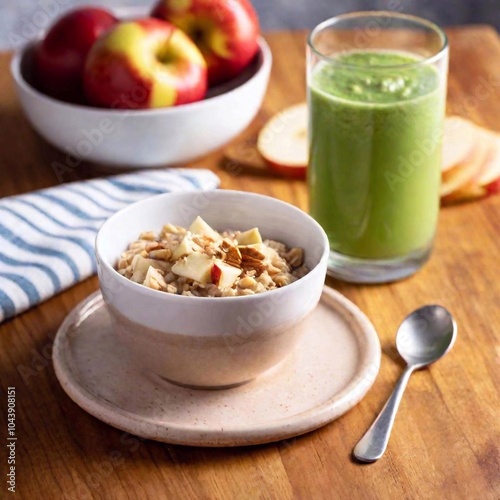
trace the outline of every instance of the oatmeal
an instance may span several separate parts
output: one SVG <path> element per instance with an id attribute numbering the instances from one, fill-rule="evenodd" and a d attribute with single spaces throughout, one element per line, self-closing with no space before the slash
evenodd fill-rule
<path id="1" fill-rule="evenodd" d="M 118 272 L 127 278 L 150 288 L 174 294 L 203 297 L 220 297 L 250 295 L 271 290 L 285 286 L 307 274 L 308 270 L 304 263 L 304 251 L 300 248 L 289 248 L 282 243 L 271 240 L 263 240 L 257 227 L 243 232 L 230 230 L 219 233 L 209 226 L 201 217 L 197 217 L 188 229 L 171 224 L 165 225 L 159 234 L 149 231 L 140 234 L 138 240 L 132 242 L 120 258 L 117 265 Z"/>

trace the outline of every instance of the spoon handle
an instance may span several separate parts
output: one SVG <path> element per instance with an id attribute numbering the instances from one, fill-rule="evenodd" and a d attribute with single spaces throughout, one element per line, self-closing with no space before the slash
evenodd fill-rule
<path id="1" fill-rule="evenodd" d="M 384 453 L 387 446 L 392 428 L 398 408 L 408 381 L 415 367 L 408 365 L 403 372 L 398 380 L 392 393 L 379 415 L 368 430 L 355 447 L 353 453 L 358 460 L 365 462 L 373 462 L 379 459 Z"/>

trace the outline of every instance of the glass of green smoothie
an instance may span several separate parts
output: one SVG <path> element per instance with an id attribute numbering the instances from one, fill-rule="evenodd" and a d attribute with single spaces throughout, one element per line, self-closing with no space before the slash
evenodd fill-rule
<path id="1" fill-rule="evenodd" d="M 308 93 L 310 154 L 308 178 L 311 214 L 325 229 L 330 241 L 329 273 L 342 280 L 361 283 L 379 283 L 400 279 L 415 273 L 430 256 L 438 219 L 441 151 L 445 107 L 448 58 L 447 37 L 438 26 L 421 18 L 390 12 L 354 12 L 330 19 L 317 26 L 308 38 Z"/>

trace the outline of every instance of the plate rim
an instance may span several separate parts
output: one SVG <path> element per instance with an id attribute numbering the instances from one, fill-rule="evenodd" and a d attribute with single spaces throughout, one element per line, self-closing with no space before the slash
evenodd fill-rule
<path id="1" fill-rule="evenodd" d="M 363 356 L 357 364 L 356 371 L 341 390 L 335 393 L 320 405 L 315 405 L 299 413 L 272 420 L 264 424 L 252 427 L 208 429 L 179 425 L 166 426 L 125 410 L 97 396 L 86 387 L 78 383 L 78 378 L 69 362 L 71 357 L 66 355 L 67 334 L 97 309 L 105 305 L 100 290 L 93 293 L 74 307 L 69 313 L 59 328 L 54 339 L 52 360 L 56 376 L 66 394 L 79 406 L 89 414 L 111 426 L 139 437 L 171 444 L 208 447 L 228 447 L 264 444 L 290 438 L 313 431 L 335 420 L 353 408 L 364 397 L 375 381 L 380 368 L 381 356 L 381 345 L 376 331 L 370 320 L 357 306 L 341 293 L 325 284 L 320 300 L 326 300 L 329 306 L 342 315 L 343 320 L 351 327 L 352 323 L 357 323 L 356 341 Z M 359 341 L 365 342 L 363 347 Z"/>

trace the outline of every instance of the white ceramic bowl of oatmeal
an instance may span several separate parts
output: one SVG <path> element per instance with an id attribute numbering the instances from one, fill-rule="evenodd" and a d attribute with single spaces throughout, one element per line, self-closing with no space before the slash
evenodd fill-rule
<path id="1" fill-rule="evenodd" d="M 328 239 L 320 225 L 304 212 L 291 205 L 270 197 L 238 191 L 218 190 L 206 192 L 175 193 L 156 196 L 129 206 L 111 217 L 103 224 L 96 239 L 96 252 L 100 285 L 104 299 L 114 320 L 117 338 L 128 346 L 142 365 L 172 382 L 193 387 L 218 388 L 232 386 L 248 382 L 276 365 L 292 352 L 307 323 L 307 318 L 319 301 L 325 279 L 328 253 Z M 302 248 L 308 273 L 284 286 L 260 293 L 231 296 L 204 296 L 180 295 L 150 288 L 128 278 L 116 270 L 121 254 L 145 231 L 160 233 L 165 223 L 187 228 L 200 215 L 211 227 L 221 232 L 226 230 L 245 231 L 257 227 L 264 238 L 283 243 L 289 248 Z"/>

